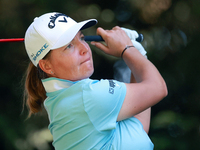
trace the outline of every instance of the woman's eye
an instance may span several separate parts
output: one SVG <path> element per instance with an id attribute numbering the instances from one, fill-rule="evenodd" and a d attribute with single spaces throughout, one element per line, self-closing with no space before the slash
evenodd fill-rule
<path id="1" fill-rule="evenodd" d="M 72 46 L 72 44 L 70 44 L 64 49 L 70 49 Z"/>
<path id="2" fill-rule="evenodd" d="M 83 37 L 82 35 L 81 40 L 85 40 L 84 35 Z"/>

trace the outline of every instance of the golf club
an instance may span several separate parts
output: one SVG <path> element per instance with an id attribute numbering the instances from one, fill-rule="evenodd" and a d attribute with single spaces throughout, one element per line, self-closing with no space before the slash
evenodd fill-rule
<path id="1" fill-rule="evenodd" d="M 87 41 L 104 41 L 102 37 L 98 35 L 93 35 L 95 36 L 84 36 L 86 42 Z M 23 42 L 24 40 L 24 38 L 10 38 L 6 39 L 0 39 L 0 42 Z M 136 41 L 141 42 L 143 41 L 143 35 L 141 34 L 139 34 L 139 36 L 136 40 Z"/>

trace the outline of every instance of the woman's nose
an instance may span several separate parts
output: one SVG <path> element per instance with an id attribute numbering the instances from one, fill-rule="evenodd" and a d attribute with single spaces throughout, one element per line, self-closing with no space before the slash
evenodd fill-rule
<path id="1" fill-rule="evenodd" d="M 81 41 L 79 44 L 79 48 L 80 52 L 81 55 L 85 55 L 89 50 L 89 46 L 85 41 Z"/>

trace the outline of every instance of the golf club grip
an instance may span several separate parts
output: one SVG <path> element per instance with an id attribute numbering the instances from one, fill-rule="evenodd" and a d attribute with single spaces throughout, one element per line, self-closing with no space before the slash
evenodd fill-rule
<path id="1" fill-rule="evenodd" d="M 104 41 L 102 37 L 98 35 L 93 35 L 95 36 L 84 36 L 85 41 L 98 41 L 96 42 L 100 41 Z M 136 39 L 137 42 L 142 42 L 143 40 L 144 39 L 142 34 L 139 34 L 139 37 L 137 38 Z"/>

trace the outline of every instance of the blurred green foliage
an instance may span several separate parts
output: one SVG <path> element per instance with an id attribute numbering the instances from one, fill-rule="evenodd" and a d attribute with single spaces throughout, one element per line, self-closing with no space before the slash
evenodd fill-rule
<path id="1" fill-rule="evenodd" d="M 47 12 L 55 11 L 64 13 L 78 21 L 91 18 L 95 18 L 100 22 L 94 27 L 83 32 L 87 35 L 91 35 L 96 33 L 96 28 L 100 26 L 106 29 L 109 29 L 116 25 L 125 27 L 136 30 L 144 35 L 144 40 L 142 44 L 148 52 L 148 58 L 153 62 L 165 79 L 168 87 L 169 93 L 165 99 L 152 108 L 152 121 L 149 135 L 155 145 L 155 150 L 177 150 L 200 149 L 200 73 L 199 64 L 200 66 L 200 52 L 199 48 L 200 34 L 200 0 L 139 0 L 64 0 L 59 0 L 55 1 L 51 0 L 0 0 L 0 38 L 20 38 L 24 36 L 26 30 L 35 17 Z M 48 123 L 47 116 L 45 112 L 32 117 L 26 121 L 27 109 L 22 114 L 23 94 L 23 81 L 22 79 L 29 61 L 25 51 L 23 42 L 15 43 L 0 43 L 1 50 L 0 61 L 0 90 L 1 94 L 0 107 L 0 149 L 4 150 L 44 150 L 53 149 L 51 145 L 52 137 L 47 129 Z M 108 56 L 91 46 L 94 58 L 95 72 L 92 77 L 97 79 L 104 78 L 113 78 L 113 73 L 112 68 L 116 58 Z"/>

